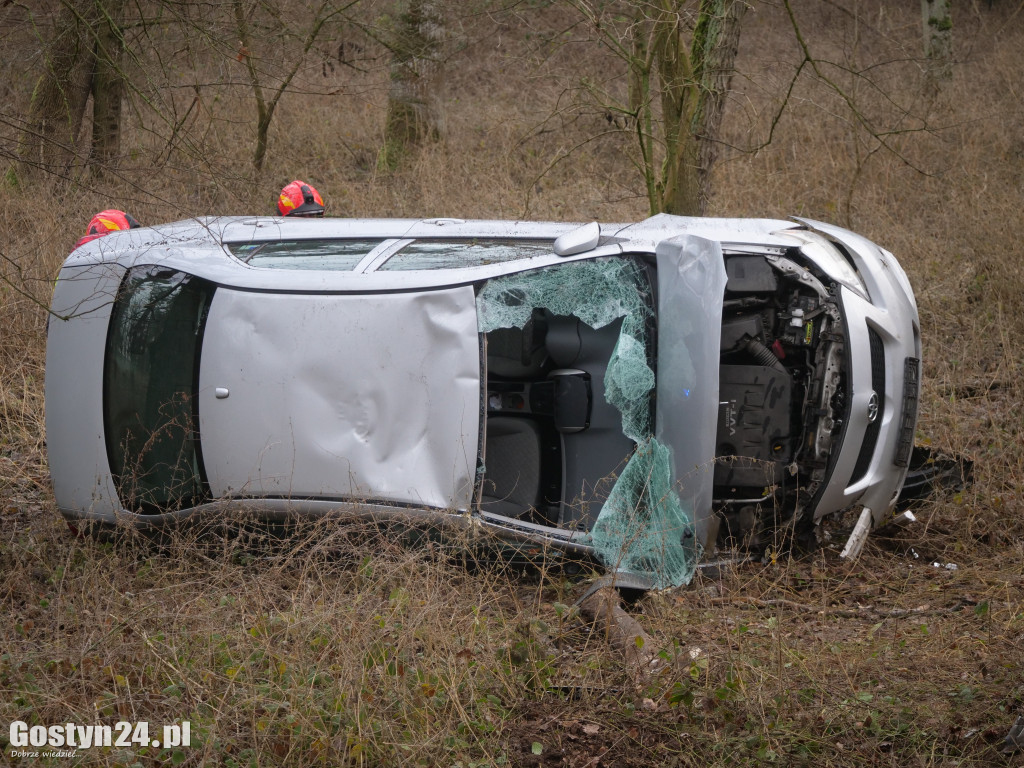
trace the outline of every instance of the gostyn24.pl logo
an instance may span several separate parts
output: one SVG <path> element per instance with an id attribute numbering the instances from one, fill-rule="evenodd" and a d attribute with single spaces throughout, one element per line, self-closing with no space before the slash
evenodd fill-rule
<path id="1" fill-rule="evenodd" d="M 95 747 L 149 747 L 160 748 L 189 747 L 191 739 L 191 724 L 188 720 L 178 724 L 162 725 L 162 732 L 154 733 L 155 738 L 150 738 L 150 724 L 145 721 L 134 723 L 122 721 L 112 725 L 82 725 L 71 723 L 47 726 L 39 725 L 30 726 L 21 720 L 10 723 L 9 734 L 10 757 L 28 757 L 33 752 L 40 749 L 68 751 L 70 757 L 77 750 L 83 750 Z"/>

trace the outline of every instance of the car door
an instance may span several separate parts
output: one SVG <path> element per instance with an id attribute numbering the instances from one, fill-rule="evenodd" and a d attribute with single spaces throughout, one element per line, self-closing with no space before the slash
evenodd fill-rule
<path id="1" fill-rule="evenodd" d="M 200 429 L 204 464 L 213 496 L 352 500 L 464 510 L 470 509 L 476 475 L 481 415 L 480 358 L 473 288 L 465 286 L 431 291 L 354 295 L 258 292 L 220 288 L 211 305 L 203 344 L 199 389 Z"/>

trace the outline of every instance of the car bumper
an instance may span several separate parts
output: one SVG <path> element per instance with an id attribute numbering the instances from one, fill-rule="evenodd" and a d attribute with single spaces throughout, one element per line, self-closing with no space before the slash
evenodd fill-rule
<path id="1" fill-rule="evenodd" d="M 848 409 L 840 448 L 835 452 L 828 477 L 815 504 L 814 519 L 858 505 L 870 509 L 875 528 L 893 516 L 897 499 L 907 474 L 919 404 L 921 347 L 919 317 L 909 280 L 893 256 L 867 240 L 837 227 L 815 226 L 840 242 L 851 256 L 868 290 L 869 300 L 842 286 L 840 294 L 846 326 Z"/>

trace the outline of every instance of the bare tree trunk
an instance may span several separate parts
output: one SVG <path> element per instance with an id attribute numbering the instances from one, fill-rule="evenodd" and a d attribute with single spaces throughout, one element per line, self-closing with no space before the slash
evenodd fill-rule
<path id="1" fill-rule="evenodd" d="M 239 55 L 240 60 L 244 60 L 257 107 L 257 136 L 253 159 L 253 166 L 257 172 L 262 171 L 268 145 L 269 128 L 276 103 L 268 105 L 252 56 L 252 44 L 247 17 L 247 9 L 241 0 L 234 0 L 233 8 L 241 49 Z"/>
<path id="2" fill-rule="evenodd" d="M 682 34 L 682 23 L 677 9 L 663 12 L 656 22 L 658 29 L 655 35 L 655 53 L 660 85 L 665 157 L 661 184 L 660 211 L 682 215 L 697 215 L 701 212 L 699 180 L 697 162 L 697 138 L 691 130 L 694 112 L 699 106 L 701 97 L 697 82 L 693 77 L 691 56 L 686 50 Z"/>
<path id="3" fill-rule="evenodd" d="M 701 0 L 690 46 L 684 42 L 685 19 L 681 2 L 665 0 L 652 15 L 649 5 L 637 12 L 630 29 L 631 40 L 628 56 L 629 112 L 637 117 L 636 126 L 651 213 L 666 212 L 679 215 L 704 215 L 710 194 L 710 177 L 717 155 L 717 140 L 738 48 L 741 20 L 747 4 L 741 0 Z M 654 137 L 654 119 L 651 104 L 655 98 L 660 100 L 661 142 Z M 653 94 L 652 72 L 656 74 L 658 95 Z"/>
<path id="4" fill-rule="evenodd" d="M 952 31 L 951 0 L 922 0 L 922 16 L 924 35 L 924 48 L 927 61 L 927 87 L 933 92 L 937 92 L 952 76 Z"/>
<path id="5" fill-rule="evenodd" d="M 37 81 L 20 141 L 19 152 L 22 167 L 29 171 L 36 169 L 59 175 L 67 174 L 78 153 L 78 139 L 85 107 L 92 87 L 94 64 L 94 32 L 99 16 L 99 4 L 94 0 L 65 0 L 55 22 L 54 34 L 45 49 L 43 73 Z"/>
<path id="6" fill-rule="evenodd" d="M 703 173 L 700 164 L 700 143 L 693 137 L 687 137 L 677 153 L 674 167 L 669 170 L 669 183 L 665 186 L 666 192 L 662 205 L 662 211 L 670 214 L 692 216 L 704 215 L 708 193 L 706 180 L 707 174 Z"/>
<path id="7" fill-rule="evenodd" d="M 700 101 L 691 120 L 690 130 L 698 145 L 696 176 L 699 196 L 697 210 L 703 215 L 706 210 L 710 194 L 710 175 L 718 154 L 718 137 L 725 105 L 725 99 L 731 85 L 740 38 L 740 23 L 748 5 L 742 0 L 702 0 L 698 25 L 695 30 L 691 55 L 695 81 L 699 83 Z"/>
<path id="8" fill-rule="evenodd" d="M 444 20 L 438 0 L 408 0 L 403 13 L 399 14 L 389 46 L 392 54 L 388 108 L 385 130 L 384 162 L 387 167 L 394 167 L 407 150 L 428 138 L 439 139 L 445 132 L 445 119 L 442 101 L 443 74 L 442 49 L 445 36 Z"/>
<path id="9" fill-rule="evenodd" d="M 637 10 L 629 30 L 630 44 L 627 75 L 628 99 L 627 110 L 636 132 L 641 157 L 639 165 L 643 171 L 650 211 L 660 210 L 661 197 L 655 165 L 656 161 L 654 122 L 651 101 L 651 79 L 653 63 L 651 48 L 652 36 L 643 12 Z"/>
<path id="10" fill-rule="evenodd" d="M 314 43 L 328 20 L 347 9 L 352 3 L 335 8 L 332 0 L 322 0 L 312 16 L 312 20 L 305 32 L 300 54 L 284 65 L 279 65 L 275 68 L 282 73 L 277 83 L 264 86 L 261 74 L 257 67 L 258 55 L 254 50 L 254 44 L 261 41 L 253 35 L 250 27 L 249 14 L 259 7 L 260 3 L 243 0 L 233 0 L 232 5 L 240 46 L 238 61 L 244 62 L 257 108 L 256 141 L 252 164 L 257 173 L 262 172 L 269 145 L 269 130 L 276 108 L 282 96 L 287 92 L 292 81 L 303 65 Z M 286 28 L 278 34 L 295 35 Z M 279 9 L 273 8 L 275 17 L 280 19 Z"/>
<path id="11" fill-rule="evenodd" d="M 103 9 L 104 13 L 97 26 L 94 54 L 95 72 L 92 83 L 93 107 L 93 127 L 90 163 L 95 173 L 117 160 L 120 148 L 121 124 L 121 108 L 124 86 L 124 78 L 122 68 L 124 45 L 123 28 L 125 0 L 105 0 Z"/>

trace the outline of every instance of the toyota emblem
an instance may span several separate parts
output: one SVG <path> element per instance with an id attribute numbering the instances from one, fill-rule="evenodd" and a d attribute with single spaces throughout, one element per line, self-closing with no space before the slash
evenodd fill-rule
<path id="1" fill-rule="evenodd" d="M 876 392 L 872 392 L 868 402 L 867 411 L 867 418 L 869 423 L 874 423 L 878 417 L 879 413 L 879 398 Z"/>

